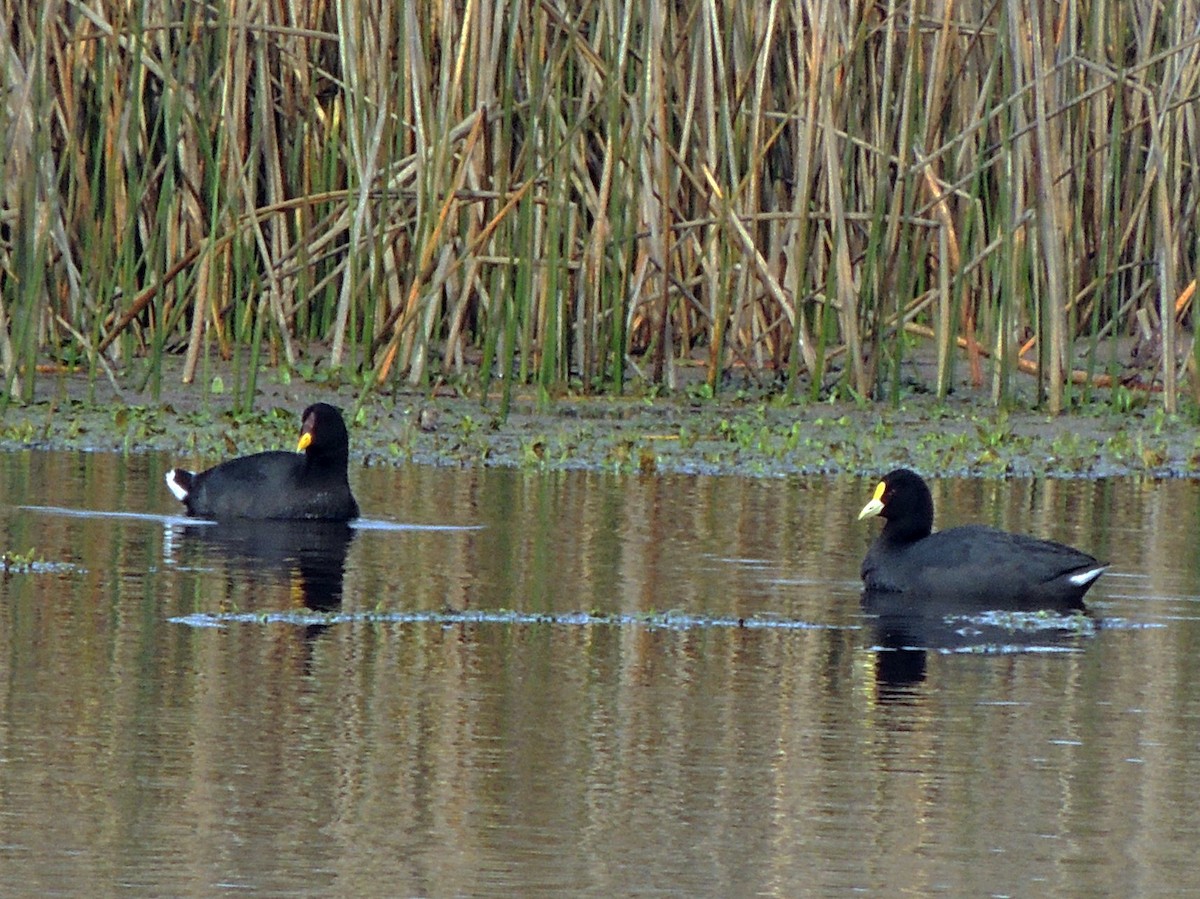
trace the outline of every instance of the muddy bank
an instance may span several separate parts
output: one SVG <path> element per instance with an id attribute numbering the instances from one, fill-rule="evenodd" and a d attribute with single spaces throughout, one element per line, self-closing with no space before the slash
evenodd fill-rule
<path id="1" fill-rule="evenodd" d="M 1032 410 L 1001 412 L 964 390 L 942 405 L 929 395 L 913 394 L 900 406 L 799 402 L 747 391 L 710 400 L 686 393 L 654 397 L 562 397 L 540 408 L 531 396 L 517 396 L 507 418 L 500 418 L 498 398 L 485 402 L 444 389 L 429 394 L 390 389 L 371 395 L 356 408 L 359 391 L 349 384 L 309 383 L 268 371 L 261 376 L 254 412 L 233 414 L 234 400 L 219 381 L 219 392 L 165 377 L 158 401 L 126 384 L 66 374 L 41 377 L 35 403 L 9 406 L 0 425 L 0 449 L 44 448 L 126 452 L 167 449 L 194 465 L 208 465 L 234 454 L 294 446 L 300 409 L 319 399 L 339 404 L 351 415 L 352 457 L 366 465 L 493 465 L 539 469 L 584 468 L 631 472 L 677 472 L 772 477 L 818 473 L 875 474 L 903 464 L 937 475 L 1098 477 L 1119 475 L 1190 476 L 1200 471 L 1200 442 L 1194 422 L 1186 416 L 1167 417 L 1153 404 L 1118 414 L 1101 402 L 1056 419 Z"/>

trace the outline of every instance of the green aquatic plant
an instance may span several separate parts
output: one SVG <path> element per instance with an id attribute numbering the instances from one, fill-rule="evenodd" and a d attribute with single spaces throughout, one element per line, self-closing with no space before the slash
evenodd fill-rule
<path id="1" fill-rule="evenodd" d="M 1012 429 L 1007 413 L 1003 413 L 991 419 L 974 418 L 975 431 L 981 446 L 987 449 L 997 450 L 1005 446 L 1012 439 Z"/>
<path id="2" fill-rule="evenodd" d="M 696 443 L 698 439 L 698 434 L 685 424 L 680 424 L 677 432 L 678 446 L 681 450 L 687 451 L 691 449 Z"/>
<path id="3" fill-rule="evenodd" d="M 31 573 L 38 567 L 45 564 L 45 560 L 33 547 L 25 552 L 7 551 L 0 553 L 0 570 L 6 575 Z"/>
<path id="4" fill-rule="evenodd" d="M 459 420 L 455 427 L 463 438 L 469 438 L 475 435 L 481 429 L 481 423 L 471 415 L 465 414 Z"/>
<path id="5" fill-rule="evenodd" d="M 541 467 L 546 463 L 547 447 L 547 439 L 543 436 L 537 436 L 522 442 L 520 454 L 522 467 Z"/>

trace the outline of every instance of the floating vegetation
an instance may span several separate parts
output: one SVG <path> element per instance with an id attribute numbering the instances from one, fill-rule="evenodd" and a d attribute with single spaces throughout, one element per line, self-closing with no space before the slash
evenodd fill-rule
<path id="1" fill-rule="evenodd" d="M 303 626 L 349 624 L 357 623 L 407 625 L 412 624 L 430 624 L 448 627 L 466 625 L 545 625 L 575 627 L 617 627 L 656 630 L 687 630 L 707 628 L 761 630 L 823 630 L 856 628 L 778 617 L 734 617 L 694 615 L 678 612 L 616 613 L 588 612 L 530 612 L 511 610 L 470 611 L 321 612 L 303 611 L 228 612 L 202 612 L 168 618 L 170 622 L 198 628 L 217 627 L 234 624 L 285 624 Z"/>
<path id="2" fill-rule="evenodd" d="M 35 549 L 32 548 L 25 552 L 7 551 L 0 553 L 0 574 L 6 577 L 13 575 L 30 574 L 40 574 L 76 570 L 76 566 L 63 562 L 49 562 L 40 556 Z"/>
<path id="3" fill-rule="evenodd" d="M 865 624 L 838 625 L 774 616 L 741 617 L 696 615 L 675 611 L 636 613 L 571 612 L 532 612 L 502 609 L 473 611 L 330 611 L 296 610 L 201 612 L 168 618 L 171 623 L 197 628 L 223 628 L 235 625 L 285 625 L 303 627 L 354 624 L 387 625 L 429 625 L 448 627 L 476 625 L 633 628 L 657 631 L 685 631 L 709 629 L 772 631 L 862 630 Z M 1093 637 L 1101 625 L 1086 614 L 1060 615 L 1049 613 L 989 612 L 974 616 L 958 616 L 946 620 L 960 639 L 951 645 L 914 645 L 909 649 L 926 649 L 941 654 L 1073 653 L 1079 651 L 1079 644 L 1056 642 L 1050 638 Z M 1015 640 L 997 639 L 997 628 L 1011 634 Z M 878 651 L 891 651 L 898 647 L 874 647 Z"/>
<path id="4" fill-rule="evenodd" d="M 12 551 L 6 551 L 0 554 L 0 568 L 5 574 L 26 573 L 33 571 L 38 564 L 45 564 L 33 548 L 24 553 Z"/>
<path id="5" fill-rule="evenodd" d="M 1080 651 L 1079 647 L 1071 645 L 1033 644 L 1011 644 L 992 642 L 975 643 L 956 647 L 937 648 L 937 652 L 948 655 L 1002 655 L 1025 654 L 1072 654 Z"/>
<path id="6" fill-rule="evenodd" d="M 972 615 L 947 617 L 947 623 L 956 625 L 962 633 L 968 633 L 972 630 L 986 627 L 997 628 L 1012 632 L 1031 633 L 1042 631 L 1068 632 L 1086 636 L 1093 636 L 1101 625 L 1096 619 L 1082 612 L 1063 614 L 1051 611 L 1018 611 L 998 610 Z"/>

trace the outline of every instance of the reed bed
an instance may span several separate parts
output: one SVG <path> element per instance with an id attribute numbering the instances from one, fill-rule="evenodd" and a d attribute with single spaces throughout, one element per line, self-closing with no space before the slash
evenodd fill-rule
<path id="1" fill-rule="evenodd" d="M 795 394 L 898 398 L 908 358 L 925 351 L 937 361 L 934 388 L 945 393 L 960 365 L 1001 404 L 1026 377 L 1055 412 L 1081 391 L 1124 390 L 1118 336 L 1135 334 L 1163 348 L 1138 376 L 1172 412 L 1193 365 L 1189 341 L 1198 254 L 1200 0 L 1029 4 L 1017 0 L 914 2 L 650 0 L 378 2 L 201 3 L 1 0 L 6 140 L 0 150 L 0 359 L 7 385 L 0 402 L 31 397 L 38 368 L 143 366 L 149 388 L 158 386 L 164 354 L 183 353 L 186 382 L 216 353 L 237 362 L 239 401 L 250 403 L 263 364 L 360 372 L 363 385 L 452 380 L 485 394 L 524 383 L 542 390 L 620 391 L 631 377 L 673 388 L 689 370 L 714 392 L 731 369 Z"/>

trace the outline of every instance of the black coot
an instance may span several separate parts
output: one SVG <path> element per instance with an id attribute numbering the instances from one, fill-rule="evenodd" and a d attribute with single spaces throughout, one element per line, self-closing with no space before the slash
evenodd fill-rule
<path id="1" fill-rule="evenodd" d="M 861 574 L 867 593 L 907 596 L 918 607 L 923 601 L 960 603 L 990 610 L 1066 610 L 1083 608 L 1083 595 L 1108 567 L 1092 556 L 1063 544 L 977 525 L 969 525 L 933 533 L 933 504 L 929 488 L 921 477 L 908 469 L 895 469 L 881 480 L 859 516 L 859 520 L 877 515 L 885 519 L 885 525 L 863 561 Z"/>
<path id="2" fill-rule="evenodd" d="M 198 474 L 179 468 L 173 469 L 166 474 L 166 483 L 174 495 L 184 503 L 190 516 L 217 520 L 240 519 L 301 519 L 345 521 L 357 518 L 359 511 L 347 479 L 348 434 L 339 410 L 324 402 L 307 407 L 301 417 L 302 425 L 297 452 L 269 451 L 232 459 Z"/>

